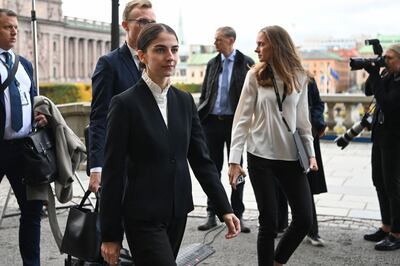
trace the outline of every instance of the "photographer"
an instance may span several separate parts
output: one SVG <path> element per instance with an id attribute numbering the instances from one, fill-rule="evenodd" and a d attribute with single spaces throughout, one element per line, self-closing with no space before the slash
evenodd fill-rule
<path id="1" fill-rule="evenodd" d="M 400 145 L 400 44 L 395 44 L 388 48 L 385 55 L 385 68 L 380 75 L 379 71 L 379 67 L 372 64 L 364 68 L 370 74 L 366 82 L 366 88 L 365 92 L 367 96 L 374 95 L 377 103 L 374 113 L 372 129 L 372 175 L 373 183 L 376 188 L 380 207 L 382 221 L 382 225 L 377 232 L 371 234 L 363 235 L 365 240 L 376 242 L 375 249 L 384 251 L 400 249 Z"/>

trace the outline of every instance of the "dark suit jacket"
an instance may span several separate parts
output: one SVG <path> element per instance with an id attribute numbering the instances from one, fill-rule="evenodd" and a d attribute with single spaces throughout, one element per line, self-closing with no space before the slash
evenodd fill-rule
<path id="1" fill-rule="evenodd" d="M 33 104 L 33 97 L 37 95 L 37 91 L 33 80 L 33 70 L 32 65 L 28 60 L 21 56 L 20 57 L 20 64 L 23 66 L 31 81 L 30 95 L 32 106 Z M 5 126 L 5 109 L 4 96 L 4 92 L 2 89 L 0 92 L 0 141 L 3 141 Z"/>
<path id="2" fill-rule="evenodd" d="M 322 193 L 327 192 L 327 189 L 322 160 L 320 145 L 319 134 L 326 126 L 323 115 L 324 111 L 324 102 L 322 102 L 317 85 L 313 77 L 308 84 L 308 101 L 310 117 L 310 121 L 312 125 L 312 129 L 314 140 L 314 148 L 316 159 L 318 166 L 318 171 L 316 172 L 310 171 L 307 175 L 309 182 L 312 194 L 318 194 Z"/>
<path id="3" fill-rule="evenodd" d="M 90 168 L 103 166 L 104 150 L 104 144 L 106 128 L 106 119 L 110 103 L 113 96 L 118 94 L 133 86 L 137 82 L 141 75 L 136 66 L 128 47 L 126 43 L 124 45 L 108 54 L 101 57 L 99 59 L 92 77 L 92 97 L 89 134 L 89 166 Z"/>
<path id="4" fill-rule="evenodd" d="M 168 221 L 172 218 L 186 217 L 187 213 L 193 210 L 192 189 L 188 161 L 196 177 L 209 198 L 213 201 L 219 215 L 232 212 L 224 189 L 219 179 L 219 175 L 213 162 L 210 158 L 194 101 L 190 94 L 171 87 L 167 93 L 168 109 L 168 129 L 166 126 L 155 99 L 144 80 L 140 79 L 134 87 L 114 97 L 110 106 L 105 149 L 105 161 L 102 174 L 101 214 L 102 235 L 103 241 L 121 241 L 122 237 L 121 219 L 125 216 L 128 220 L 151 221 Z M 124 190 L 124 176 L 127 172 L 127 182 L 124 199 L 122 195 Z"/>
<path id="5" fill-rule="evenodd" d="M 219 75 L 222 71 L 221 58 L 220 52 L 218 55 L 210 60 L 207 65 L 204 81 L 203 80 L 201 95 L 199 100 L 198 109 L 200 120 L 202 121 L 210 114 L 213 109 L 217 97 L 218 91 L 218 83 Z M 247 72 L 254 62 L 250 57 L 246 56 L 237 49 L 236 52 L 231 78 L 229 92 L 230 101 L 233 113 L 235 112 L 240 96 L 243 85 Z"/>

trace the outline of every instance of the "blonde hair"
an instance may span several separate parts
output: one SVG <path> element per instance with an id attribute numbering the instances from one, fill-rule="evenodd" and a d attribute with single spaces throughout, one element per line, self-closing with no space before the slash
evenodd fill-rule
<path id="1" fill-rule="evenodd" d="M 129 19 L 129 15 L 131 11 L 135 8 L 152 8 L 152 3 L 148 0 L 132 0 L 134 1 L 129 1 L 125 6 L 123 13 L 123 20 L 126 21 Z"/>
<path id="2" fill-rule="evenodd" d="M 285 29 L 279 26 L 275 25 L 266 27 L 259 31 L 264 34 L 271 47 L 271 53 L 272 57 L 270 62 L 263 62 L 255 65 L 257 81 L 262 86 L 272 86 L 272 81 L 271 66 L 268 65 L 271 64 L 276 73 L 282 80 L 286 86 L 288 94 L 291 94 L 294 90 L 299 91 L 301 86 L 298 76 L 299 73 L 306 73 L 302 66 L 300 57 L 297 52 L 296 48 L 290 36 Z"/>
<path id="3" fill-rule="evenodd" d="M 394 44 L 390 46 L 389 46 L 387 50 L 390 50 L 396 53 L 399 59 L 400 57 L 400 44 Z"/>

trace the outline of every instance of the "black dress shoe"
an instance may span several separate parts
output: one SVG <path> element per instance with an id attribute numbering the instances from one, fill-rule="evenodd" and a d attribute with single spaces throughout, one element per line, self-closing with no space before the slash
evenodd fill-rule
<path id="1" fill-rule="evenodd" d="M 397 238 L 391 234 L 383 240 L 379 242 L 375 245 L 375 249 L 381 251 L 389 251 L 393 250 L 400 249 L 400 238 Z"/>
<path id="2" fill-rule="evenodd" d="M 249 233 L 251 232 L 250 228 L 245 225 L 242 219 L 240 219 L 240 225 L 242 234 L 243 233 Z"/>
<path id="3" fill-rule="evenodd" d="M 381 241 L 390 234 L 388 232 L 384 232 L 380 227 L 375 233 L 369 234 L 364 235 L 364 239 L 368 241 L 377 242 Z"/>
<path id="4" fill-rule="evenodd" d="M 206 231 L 212 228 L 217 226 L 215 215 L 210 215 L 212 216 L 208 216 L 206 222 L 203 224 L 199 226 L 198 225 L 198 230 L 202 231 Z"/>

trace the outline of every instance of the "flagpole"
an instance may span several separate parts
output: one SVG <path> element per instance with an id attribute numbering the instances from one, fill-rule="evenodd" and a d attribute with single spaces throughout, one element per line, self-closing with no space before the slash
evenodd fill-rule
<path id="1" fill-rule="evenodd" d="M 36 86 L 38 95 L 40 94 L 39 87 L 39 82 L 38 63 L 37 43 L 37 28 L 36 9 L 35 0 L 32 0 L 31 20 L 32 28 L 33 51 L 34 69 L 34 79 Z"/>

